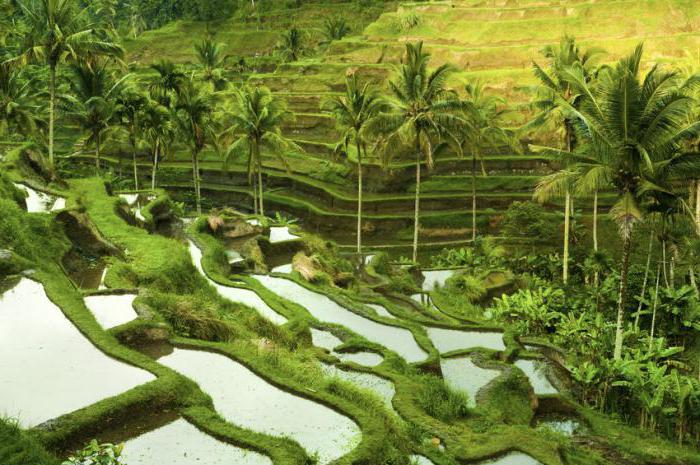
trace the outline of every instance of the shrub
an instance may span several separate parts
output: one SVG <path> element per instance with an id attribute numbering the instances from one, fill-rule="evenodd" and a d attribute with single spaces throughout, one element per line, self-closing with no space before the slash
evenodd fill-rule
<path id="1" fill-rule="evenodd" d="M 449 278 L 446 283 L 446 286 L 449 291 L 455 292 L 461 294 L 473 303 L 478 301 L 484 298 L 486 294 L 486 290 L 482 282 L 482 280 L 470 274 L 462 273 Z"/>
<path id="2" fill-rule="evenodd" d="M 463 393 L 451 390 L 446 384 L 443 379 L 432 375 L 424 375 L 422 378 L 422 385 L 418 392 L 418 403 L 429 415 L 442 421 L 449 422 L 457 419 L 466 417 L 469 413 L 467 396 Z"/>
<path id="3" fill-rule="evenodd" d="M 503 231 L 505 235 L 512 237 L 527 237 L 536 238 L 541 241 L 548 241 L 553 239 L 556 234 L 556 225 L 551 219 L 547 218 L 547 213 L 543 206 L 530 201 L 520 202 L 516 201 L 510 205 L 504 216 L 503 225 Z"/>
<path id="4" fill-rule="evenodd" d="M 487 315 L 513 324 L 517 331 L 521 334 L 536 334 L 541 335 L 553 331 L 555 325 L 562 315 L 559 310 L 563 309 L 564 294 L 562 290 L 549 287 L 542 287 L 534 291 L 527 289 L 523 289 L 512 295 L 505 295 L 495 299 L 492 307 L 487 311 Z"/>

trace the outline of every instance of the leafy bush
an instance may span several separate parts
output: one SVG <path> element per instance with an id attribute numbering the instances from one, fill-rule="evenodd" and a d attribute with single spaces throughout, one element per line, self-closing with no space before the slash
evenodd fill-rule
<path id="1" fill-rule="evenodd" d="M 463 273 L 450 277 L 446 282 L 447 290 L 453 292 L 461 294 L 473 303 L 478 301 L 484 298 L 487 292 L 482 282 L 482 280 L 470 274 Z"/>
<path id="2" fill-rule="evenodd" d="M 522 202 L 516 201 L 510 205 L 504 216 L 503 223 L 503 231 L 505 235 L 512 237 L 526 237 L 535 238 L 541 241 L 549 241 L 555 238 L 556 232 L 556 225 L 552 220 L 547 217 L 547 213 L 542 205 L 529 201 Z"/>
<path id="3" fill-rule="evenodd" d="M 559 310 L 563 309 L 564 293 L 560 288 L 543 287 L 533 291 L 529 289 L 523 289 L 512 295 L 507 295 L 494 299 L 494 305 L 487 310 L 487 314 L 493 318 L 511 323 L 520 334 L 542 335 L 553 331 L 556 323 L 562 316 Z"/>
<path id="4" fill-rule="evenodd" d="M 119 445 L 109 444 L 99 444 L 96 440 L 92 440 L 84 449 L 76 451 L 74 455 L 70 456 L 68 460 L 64 461 L 61 465 L 120 465 L 125 463 L 120 458 L 123 447 L 123 444 Z"/>

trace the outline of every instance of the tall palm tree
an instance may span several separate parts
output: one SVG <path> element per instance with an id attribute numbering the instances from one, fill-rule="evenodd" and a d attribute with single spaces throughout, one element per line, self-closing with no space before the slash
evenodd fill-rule
<path id="1" fill-rule="evenodd" d="M 700 164 L 697 157 L 683 152 L 684 142 L 688 139 L 700 135 L 700 122 L 688 120 L 694 101 L 688 95 L 677 73 L 663 70 L 655 65 L 643 79 L 639 76 L 643 48 L 641 43 L 630 56 L 619 61 L 615 67 L 603 71 L 594 84 L 590 83 L 581 64 L 575 64 L 565 71 L 566 80 L 573 92 L 582 97 L 577 107 L 562 98 L 558 100 L 572 124 L 577 142 L 576 149 L 563 155 L 571 158 L 571 164 L 578 173 L 577 191 L 590 194 L 600 184 L 609 184 L 616 191 L 618 198 L 611 210 L 611 215 L 618 225 L 623 244 L 614 354 L 614 359 L 620 359 L 622 352 L 624 315 L 627 304 L 628 273 L 634 227 L 642 217 L 641 203 L 651 193 L 668 188 L 658 183 L 660 179 L 696 179 L 700 171 Z"/>
<path id="2" fill-rule="evenodd" d="M 484 150 L 489 148 L 498 149 L 507 146 L 519 152 L 520 148 L 515 136 L 514 132 L 502 127 L 504 117 L 508 111 L 505 107 L 505 101 L 501 98 L 486 93 L 482 82 L 472 82 L 465 85 L 467 111 L 468 129 L 459 133 L 461 152 L 471 155 L 472 200 L 471 204 L 472 216 L 472 241 L 476 240 L 477 231 L 476 220 L 477 203 L 476 184 L 476 173 L 477 163 L 480 163 L 482 175 L 487 176 L 482 154 Z"/>
<path id="3" fill-rule="evenodd" d="M 25 77 L 23 71 L 15 68 L 8 64 L 0 64 L 0 135 L 13 130 L 25 135 L 30 135 L 34 133 L 40 120 L 38 109 L 33 100 L 33 80 Z"/>
<path id="4" fill-rule="evenodd" d="M 454 133 L 465 128 L 468 122 L 459 114 L 464 107 L 455 93 L 446 88 L 446 80 L 450 71 L 450 66 L 445 64 L 430 72 L 428 70 L 430 55 L 423 51 L 423 42 L 413 44 L 407 42 L 405 61 L 397 71 L 397 76 L 389 83 L 393 98 L 386 100 L 386 110 L 375 117 L 369 127 L 371 133 L 382 134 L 381 145 L 385 154 L 385 163 L 403 148 L 409 147 L 414 151 L 416 176 L 413 247 L 413 261 L 417 263 L 418 240 L 420 225 L 420 203 L 421 165 L 425 162 L 430 169 L 433 165 L 434 148 L 439 141 L 446 140 L 456 144 Z"/>
<path id="5" fill-rule="evenodd" d="M 157 75 L 151 79 L 148 87 L 152 98 L 156 99 L 162 105 L 166 107 L 171 108 L 175 96 L 181 91 L 182 87 L 186 84 L 187 76 L 171 61 L 163 59 L 151 65 L 150 68 L 156 71 Z"/>
<path id="6" fill-rule="evenodd" d="M 139 189 L 136 154 L 138 147 L 138 140 L 140 131 L 142 126 L 141 122 L 141 118 L 148 101 L 147 97 L 134 86 L 128 86 L 121 91 L 117 97 L 118 109 L 116 117 L 117 119 L 127 132 L 132 154 L 132 162 L 135 190 Z"/>
<path id="7" fill-rule="evenodd" d="M 92 59 L 70 65 L 72 76 L 70 81 L 71 95 L 66 96 L 67 104 L 66 114 L 88 132 L 88 137 L 84 140 L 85 145 L 95 144 L 95 166 L 99 173 L 100 167 L 101 143 L 104 132 L 116 121 L 118 106 L 117 98 L 129 74 L 115 81 L 106 59 Z"/>
<path id="8" fill-rule="evenodd" d="M 197 86 L 192 79 L 185 81 L 180 90 L 175 107 L 177 121 L 182 139 L 190 146 L 197 214 L 201 214 L 201 198 L 199 164 L 199 156 L 204 147 L 213 140 L 216 123 L 214 115 L 215 107 L 215 100 L 214 95 Z"/>
<path id="9" fill-rule="evenodd" d="M 534 126 L 547 121 L 552 122 L 559 127 L 562 139 L 561 148 L 568 153 L 572 150 L 575 142 L 573 128 L 564 111 L 561 102 L 576 106 L 578 101 L 579 97 L 571 88 L 564 75 L 567 69 L 575 64 L 579 65 L 584 74 L 586 80 L 592 79 L 595 73 L 594 58 L 601 51 L 594 49 L 582 52 L 572 37 L 564 36 L 558 46 L 547 46 L 542 50 L 542 54 L 549 63 L 546 69 L 533 61 L 533 71 L 540 84 L 536 90 L 537 96 L 532 105 L 541 112 L 533 119 Z M 565 185 L 564 193 L 565 201 L 564 219 L 565 217 L 562 274 L 562 279 L 565 284 L 568 280 L 569 268 L 570 216 L 573 209 L 570 187 Z M 597 210 L 597 190 L 594 194 L 594 210 Z M 546 200 L 542 189 L 540 189 L 539 200 Z M 594 235 L 597 240 L 597 225 L 594 225 Z M 566 166 L 566 158 L 562 162 Z"/>
<path id="10" fill-rule="evenodd" d="M 23 12 L 27 28 L 20 55 L 14 59 L 26 62 L 31 60 L 42 62 L 49 67 L 49 129 L 48 143 L 49 161 L 53 166 L 54 158 L 54 135 L 56 92 L 56 78 L 59 65 L 68 61 L 74 61 L 89 54 L 108 55 L 121 58 L 124 52 L 121 46 L 112 42 L 105 34 L 101 34 L 99 24 L 90 19 L 89 7 L 82 7 L 78 0 L 30 0 L 26 3 L 18 1 Z"/>
<path id="11" fill-rule="evenodd" d="M 346 78 L 346 95 L 334 97 L 324 102 L 323 107 L 336 118 L 337 125 L 342 131 L 342 137 L 341 142 L 347 147 L 351 141 L 354 141 L 357 155 L 358 184 L 357 189 L 357 252 L 360 256 L 362 252 L 362 205 L 363 183 L 363 164 L 362 151 L 367 149 L 363 139 L 365 130 L 372 118 L 378 114 L 382 107 L 382 102 L 378 94 L 369 83 L 362 85 L 358 82 L 357 75 L 354 73 Z"/>
<path id="12" fill-rule="evenodd" d="M 303 151 L 300 147 L 282 135 L 280 127 L 282 123 L 289 115 L 284 101 L 277 97 L 266 87 L 244 87 L 235 93 L 232 110 L 229 116 L 233 121 L 228 131 L 238 136 L 237 140 L 230 145 L 226 152 L 224 161 L 227 165 L 232 159 L 247 156 L 248 174 L 249 180 L 253 180 L 257 174 L 257 187 L 253 185 L 255 211 L 264 217 L 262 170 L 263 169 L 261 149 L 267 147 L 274 153 L 285 166 L 287 165 L 282 153 L 290 150 Z"/>
<path id="13" fill-rule="evenodd" d="M 143 109 L 140 122 L 141 127 L 140 131 L 144 140 L 148 144 L 152 158 L 151 189 L 155 189 L 157 176 L 158 164 L 161 159 L 167 157 L 170 151 L 177 134 L 177 129 L 173 117 L 172 112 L 165 107 L 154 100 L 148 100 Z"/>
<path id="14" fill-rule="evenodd" d="M 223 54 L 223 45 L 215 42 L 211 36 L 207 37 L 194 45 L 199 63 L 202 68 L 202 77 L 205 82 L 210 82 L 215 91 L 223 90 L 226 86 L 226 81 L 222 70 L 225 58 Z"/>

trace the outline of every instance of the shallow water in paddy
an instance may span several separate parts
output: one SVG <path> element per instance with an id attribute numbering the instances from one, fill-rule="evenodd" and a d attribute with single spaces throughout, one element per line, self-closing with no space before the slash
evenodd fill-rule
<path id="1" fill-rule="evenodd" d="M 389 409 L 393 411 L 392 400 L 396 392 L 395 388 L 392 382 L 376 375 L 360 372 L 343 370 L 333 365 L 325 364 L 321 363 L 322 369 L 327 376 L 334 377 L 347 381 L 358 386 L 369 390 L 375 393 L 384 403 Z"/>
<path id="2" fill-rule="evenodd" d="M 268 457 L 252 451 L 248 451 L 219 441 L 201 431 L 184 419 L 179 419 L 171 423 L 130 440 L 125 443 L 122 455 L 124 462 L 130 465 L 152 465 L 156 464 L 179 465 L 190 465 L 195 463 L 201 465 L 272 465 L 272 461 Z"/>
<path id="3" fill-rule="evenodd" d="M 285 227 L 270 227 L 270 242 L 273 243 L 283 242 L 298 239 L 301 237 L 290 232 L 288 227 L 284 226 Z"/>
<path id="4" fill-rule="evenodd" d="M 498 370 L 482 368 L 476 365 L 467 357 L 442 359 L 440 363 L 444 379 L 449 386 L 468 395 L 472 406 L 475 405 L 475 397 L 479 390 L 501 374 Z"/>
<path id="5" fill-rule="evenodd" d="M 480 462 L 480 465 L 543 465 L 538 461 L 529 455 L 519 452 L 512 452 L 508 454 L 498 458 Z"/>
<path id="6" fill-rule="evenodd" d="M 396 317 L 387 310 L 384 306 L 377 304 L 364 304 L 367 306 L 373 309 L 378 315 L 383 317 L 395 319 Z"/>
<path id="7" fill-rule="evenodd" d="M 276 324 L 280 325 L 288 322 L 287 318 L 274 311 L 256 292 L 248 289 L 225 286 L 219 284 L 210 279 L 205 273 L 201 264 L 202 255 L 201 251 L 193 242 L 189 241 L 189 250 L 193 263 L 198 270 L 217 291 L 223 297 L 233 302 L 236 302 L 250 307 L 254 309 L 261 315 Z"/>
<path id="8" fill-rule="evenodd" d="M 288 274 L 293 272 L 293 267 L 291 263 L 287 263 L 289 264 L 285 264 L 274 267 L 269 271 L 272 273 L 284 273 Z"/>
<path id="9" fill-rule="evenodd" d="M 430 460 L 424 456 L 420 455 L 413 455 L 410 457 L 411 463 L 413 465 L 434 465 L 434 463 Z"/>
<path id="10" fill-rule="evenodd" d="M 27 208 L 27 212 L 32 213 L 47 213 L 53 211 L 60 210 L 65 208 L 65 199 L 60 197 L 56 197 L 46 193 L 31 188 L 23 184 L 15 183 L 15 187 L 27 194 L 25 200 Z"/>
<path id="11" fill-rule="evenodd" d="M 138 316 L 133 307 L 133 302 L 137 296 L 132 294 L 126 294 L 124 295 L 105 295 L 89 296 L 85 298 L 85 303 L 88 308 L 93 314 L 100 325 L 105 329 L 109 329 L 129 322 L 137 318 Z"/>
<path id="12" fill-rule="evenodd" d="M 378 354 L 371 352 L 339 353 L 333 350 L 344 342 L 328 331 L 319 330 L 315 328 L 310 328 L 312 339 L 312 344 L 317 347 L 323 348 L 329 351 L 336 357 L 343 361 L 347 361 L 356 363 L 360 365 L 371 367 L 378 365 L 383 362 L 383 357 Z"/>
<path id="13" fill-rule="evenodd" d="M 514 365 L 523 371 L 527 376 L 534 390 L 535 394 L 540 395 L 558 394 L 558 390 L 551 384 L 546 375 L 546 364 L 533 360 L 525 360 L 521 359 L 514 362 Z"/>
<path id="14" fill-rule="evenodd" d="M 291 394 L 276 387 L 259 377 L 243 365 L 220 354 L 176 348 L 173 353 L 160 359 L 159 362 L 194 380 L 213 400 L 215 409 L 226 419 L 232 423 L 245 428 L 279 437 L 286 436 L 295 440 L 310 453 L 318 452 L 320 463 L 325 464 L 348 453 L 359 443 L 361 432 L 358 426 L 348 418 L 325 406 Z"/>
<path id="15" fill-rule="evenodd" d="M 155 379 L 151 373 L 120 362 L 105 355 L 90 343 L 83 335 L 48 298 L 41 284 L 25 278 L 3 295 L 0 303 L 0 414 L 18 418 L 22 427 L 32 427 L 48 420 L 87 406 L 100 400 L 120 394 L 132 388 Z"/>
<path id="16" fill-rule="evenodd" d="M 445 269 L 447 270 L 439 270 L 423 271 L 424 281 L 422 285 L 422 291 L 429 292 L 439 287 L 444 287 L 446 281 L 457 272 L 454 270 Z"/>
<path id="17" fill-rule="evenodd" d="M 349 311 L 326 296 L 312 291 L 288 279 L 261 275 L 257 275 L 256 279 L 273 292 L 304 307 L 316 318 L 321 321 L 342 325 L 371 341 L 382 345 L 397 353 L 409 362 L 423 361 L 428 356 L 416 342 L 411 332 L 406 329 L 380 324 Z"/>
<path id="18" fill-rule="evenodd" d="M 444 353 L 456 350 L 481 347 L 499 351 L 505 350 L 505 346 L 503 342 L 503 334 L 498 332 L 489 332 L 467 331 L 449 329 L 433 327 L 427 327 L 426 329 L 429 337 L 439 352 Z"/>

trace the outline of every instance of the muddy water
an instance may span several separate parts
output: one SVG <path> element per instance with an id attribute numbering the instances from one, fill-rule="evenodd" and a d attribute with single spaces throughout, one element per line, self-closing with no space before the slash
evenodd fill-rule
<path id="1" fill-rule="evenodd" d="M 465 357 L 461 358 L 441 359 L 441 367 L 444 378 L 449 386 L 468 395 L 471 406 L 475 405 L 475 397 L 479 390 L 501 374 L 499 370 L 487 369 L 481 368 L 473 363 L 470 358 Z"/>
<path id="2" fill-rule="evenodd" d="M 327 376 L 334 377 L 347 381 L 360 387 L 371 391 L 379 397 L 389 409 L 393 411 L 392 400 L 396 392 L 395 388 L 392 382 L 376 375 L 354 371 L 349 371 L 343 370 L 333 365 L 322 364 L 322 369 Z"/>
<path id="3" fill-rule="evenodd" d="M 480 347 L 500 351 L 505 350 L 505 346 L 503 342 L 503 334 L 496 332 L 488 332 L 466 331 L 448 329 L 432 327 L 426 328 L 429 337 L 439 352 L 444 353 L 456 350 L 474 348 Z"/>
<path id="4" fill-rule="evenodd" d="M 371 341 L 380 344 L 397 353 L 409 362 L 423 361 L 428 356 L 417 344 L 410 331 L 400 328 L 380 324 L 349 311 L 326 296 L 309 290 L 288 279 L 261 275 L 257 275 L 256 279 L 273 292 L 304 307 L 316 318 L 321 321 L 342 325 Z"/>
<path id="5" fill-rule="evenodd" d="M 53 211 L 60 210 L 65 208 L 65 199 L 55 197 L 49 194 L 35 190 L 22 184 L 14 183 L 15 187 L 28 195 L 25 200 L 28 213 L 47 213 Z"/>
<path id="6" fill-rule="evenodd" d="M 276 324 L 283 324 L 289 321 L 285 317 L 276 312 L 270 307 L 264 301 L 257 293 L 251 290 L 247 289 L 224 286 L 213 281 L 206 275 L 201 264 L 202 255 L 201 251 L 193 242 L 189 241 L 189 251 L 194 264 L 198 270 L 209 282 L 217 291 L 221 296 L 227 299 L 250 307 L 254 309 L 261 315 Z"/>
<path id="7" fill-rule="evenodd" d="M 137 296 L 133 294 L 128 294 L 124 295 L 108 295 L 90 296 L 85 298 L 85 303 L 88 308 L 93 314 L 100 325 L 105 329 L 109 329 L 130 322 L 138 317 L 133 307 L 133 302 Z"/>
<path id="8" fill-rule="evenodd" d="M 162 358 L 159 362 L 191 378 L 212 397 L 215 408 L 225 419 L 239 426 L 275 436 L 285 436 L 294 439 L 311 454 L 317 452 L 322 465 L 349 453 L 361 440 L 361 431 L 353 421 L 325 406 L 291 394 L 270 384 L 239 363 L 219 354 L 176 348 L 172 354 Z"/>
<path id="9" fill-rule="evenodd" d="M 15 287 L 5 293 L 0 300 L 0 414 L 18 418 L 22 427 L 31 427 L 51 419 L 89 405 L 105 398 L 117 395 L 156 378 L 151 373 L 125 364 L 108 357 L 92 345 L 64 315 L 59 308 L 48 299 L 41 284 L 28 279 L 22 279 Z"/>
<path id="10" fill-rule="evenodd" d="M 270 227 L 270 242 L 273 243 L 283 242 L 298 239 L 301 237 L 290 232 L 288 227 Z"/>
<path id="11" fill-rule="evenodd" d="M 446 281 L 452 276 L 456 273 L 456 270 L 450 270 L 447 269 L 443 270 L 439 270 L 423 271 L 424 281 L 422 287 L 423 291 L 428 292 L 440 287 L 444 287 Z"/>
<path id="12" fill-rule="evenodd" d="M 132 465 L 152 465 L 156 464 L 179 465 L 189 465 L 193 464 L 206 465 L 272 465 L 272 461 L 267 457 L 252 451 L 248 451 L 219 441 L 201 431 L 184 419 L 179 419 L 162 427 L 144 434 L 125 443 L 122 457 L 125 463 Z"/>
<path id="13" fill-rule="evenodd" d="M 557 394 L 558 392 L 548 379 L 546 373 L 546 365 L 541 362 L 533 360 L 516 360 L 514 365 L 523 371 L 527 376 L 534 390 L 535 394 L 540 395 L 546 395 Z"/>
<path id="14" fill-rule="evenodd" d="M 480 465 L 543 465 L 538 461 L 529 455 L 519 452 L 512 452 L 508 454 L 495 459 L 485 461 L 480 463 Z"/>

